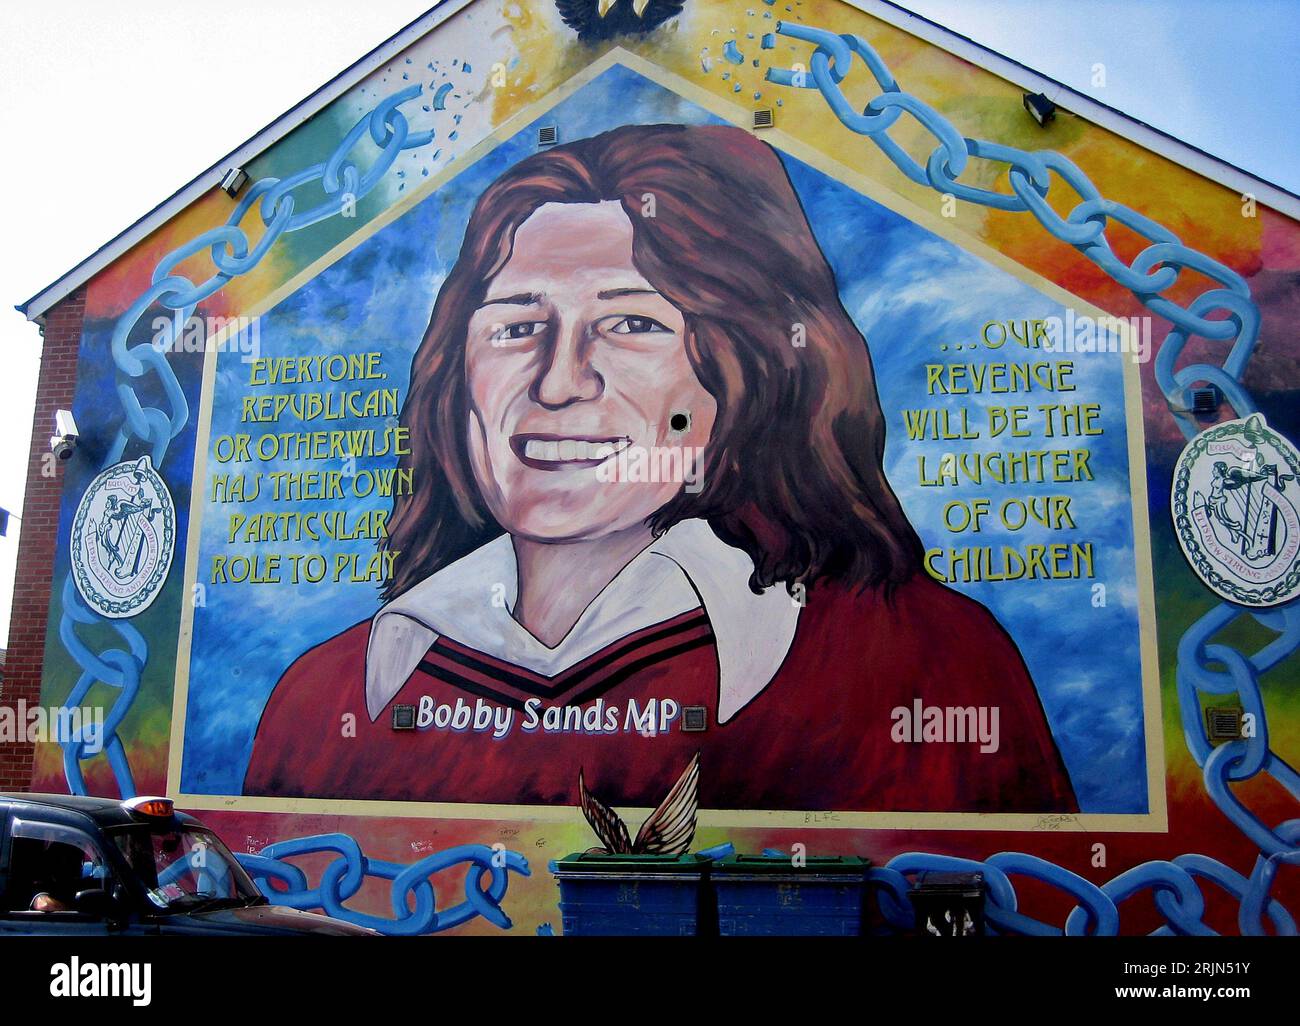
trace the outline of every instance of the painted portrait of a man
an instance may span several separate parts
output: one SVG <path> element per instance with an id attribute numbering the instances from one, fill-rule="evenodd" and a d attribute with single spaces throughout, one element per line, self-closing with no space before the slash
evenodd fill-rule
<path id="1" fill-rule="evenodd" d="M 282 676 L 263 712 L 243 788 L 246 795 L 534 805 L 577 805 L 579 773 L 612 804 L 653 806 L 698 751 L 700 805 L 725 809 L 987 812 L 1076 812 L 1075 794 L 1028 670 L 1013 640 L 983 605 L 931 579 L 921 567 L 923 547 L 883 471 L 885 428 L 867 343 L 844 308 L 832 273 L 777 152 L 744 130 L 721 126 L 629 126 L 539 152 L 506 169 L 479 197 L 414 359 L 403 408 L 414 491 L 395 500 L 384 546 L 396 559 L 379 612 L 302 654 Z M 956 710 L 988 728 L 962 740 L 928 740 L 898 728 L 898 710 Z M 418 729 L 394 730 L 395 707 L 416 709 Z"/>

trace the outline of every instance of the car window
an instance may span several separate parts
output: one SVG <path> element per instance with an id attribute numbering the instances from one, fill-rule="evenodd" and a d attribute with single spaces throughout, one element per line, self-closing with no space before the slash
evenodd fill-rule
<path id="1" fill-rule="evenodd" d="M 148 898 L 159 910 L 178 911 L 216 900 L 247 902 L 260 896 L 223 843 L 208 831 L 191 827 L 177 828 L 141 827 L 111 830 L 112 839 L 144 888 Z"/>
<path id="2" fill-rule="evenodd" d="M 75 898 L 79 891 L 106 888 L 110 874 L 106 861 L 96 842 L 85 832 L 65 825 L 35 820 L 15 818 L 12 822 L 9 872 L 4 897 L 5 912 L 69 913 L 75 911 Z"/>

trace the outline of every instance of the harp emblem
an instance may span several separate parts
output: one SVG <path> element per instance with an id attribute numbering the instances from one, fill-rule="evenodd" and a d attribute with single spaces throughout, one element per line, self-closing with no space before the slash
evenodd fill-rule
<path id="1" fill-rule="evenodd" d="M 175 513 L 170 493 L 146 455 L 138 460 L 116 464 L 99 473 L 79 502 L 72 529 L 71 552 L 75 584 L 83 599 L 99 614 L 112 618 L 135 616 L 152 602 L 167 577 L 173 553 L 175 533 Z"/>
<path id="2" fill-rule="evenodd" d="M 1171 505 L 1180 546 L 1200 580 L 1223 598 L 1249 606 L 1273 606 L 1292 598 L 1300 587 L 1300 456 L 1292 443 L 1269 428 L 1263 415 L 1254 414 L 1247 418 L 1216 425 L 1192 439 L 1176 463 Z"/>

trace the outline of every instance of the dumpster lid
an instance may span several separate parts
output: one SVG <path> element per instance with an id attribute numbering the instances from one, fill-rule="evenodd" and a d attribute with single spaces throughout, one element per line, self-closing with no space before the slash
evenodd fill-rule
<path id="1" fill-rule="evenodd" d="M 584 852 L 571 854 L 549 864 L 552 872 L 562 875 L 566 872 L 585 872 L 633 873 L 644 871 L 659 873 L 672 872 L 699 872 L 711 862 L 706 856 L 690 853 L 680 855 L 628 854 L 603 854 Z"/>
<path id="2" fill-rule="evenodd" d="M 985 886 L 982 873 L 970 872 L 932 871 L 919 872 L 912 894 L 933 895 L 963 895 L 976 896 L 984 892 Z"/>
<path id="3" fill-rule="evenodd" d="M 870 860 L 857 856 L 806 856 L 801 860 L 803 865 L 793 865 L 791 856 L 743 855 L 730 855 L 714 864 L 714 873 L 734 873 L 781 874 L 796 873 L 862 876 L 871 866 Z"/>

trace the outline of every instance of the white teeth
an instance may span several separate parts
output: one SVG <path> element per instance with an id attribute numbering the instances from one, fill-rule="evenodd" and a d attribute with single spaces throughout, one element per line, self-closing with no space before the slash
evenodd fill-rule
<path id="1" fill-rule="evenodd" d="M 544 462 L 565 462 L 603 460 L 627 448 L 630 443 L 628 439 L 621 439 L 616 442 L 594 442 L 578 439 L 551 440 L 529 439 L 524 446 L 524 457 Z"/>
<path id="2" fill-rule="evenodd" d="M 622 450 L 629 444 L 626 439 L 614 444 L 584 442 L 580 443 L 580 451 L 585 454 L 579 458 L 590 459 L 604 459 Z"/>

